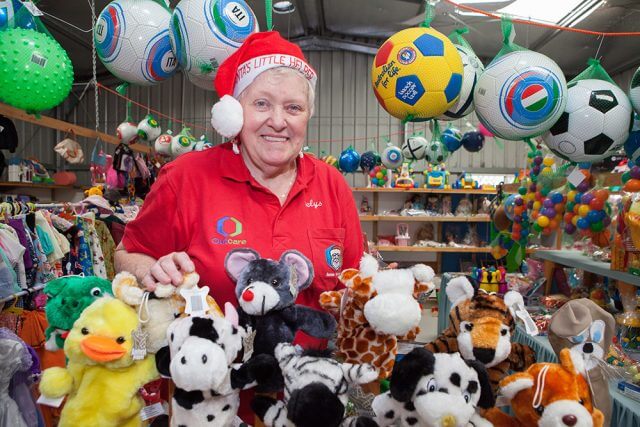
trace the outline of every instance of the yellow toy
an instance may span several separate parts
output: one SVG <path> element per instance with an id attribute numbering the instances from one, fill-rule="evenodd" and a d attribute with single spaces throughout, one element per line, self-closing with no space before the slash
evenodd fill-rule
<path id="1" fill-rule="evenodd" d="M 85 196 L 87 197 L 96 195 L 101 196 L 103 196 L 103 192 L 104 188 L 103 185 L 97 185 L 90 188 L 84 192 Z"/>
<path id="2" fill-rule="evenodd" d="M 104 297 L 91 304 L 81 315 L 72 328 L 65 342 L 64 349 L 68 362 L 67 368 L 53 367 L 44 371 L 40 385 L 40 393 L 46 397 L 55 399 L 66 395 L 67 399 L 60 418 L 59 427 L 93 426 L 108 427 L 133 427 L 145 425 L 139 415 L 143 405 L 143 399 L 137 394 L 141 386 L 159 377 L 153 356 L 137 361 L 133 360 L 131 355 L 133 346 L 132 331 L 136 330 L 139 322 L 136 311 L 121 301 L 110 297 Z"/>

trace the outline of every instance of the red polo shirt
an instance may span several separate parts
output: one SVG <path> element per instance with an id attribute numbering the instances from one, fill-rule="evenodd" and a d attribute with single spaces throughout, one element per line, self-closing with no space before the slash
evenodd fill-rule
<path id="1" fill-rule="evenodd" d="M 233 153 L 229 142 L 208 150 L 186 154 L 164 166 L 146 199 L 139 216 L 126 227 L 123 243 L 128 252 L 146 254 L 156 258 L 175 251 L 186 251 L 192 259 L 201 278 L 200 286 L 210 286 L 211 294 L 221 307 L 228 301 L 236 304 L 234 284 L 225 272 L 224 261 L 226 254 L 234 248 L 248 247 L 257 250 L 262 257 L 277 260 L 286 249 L 297 249 L 312 261 L 316 273 L 311 286 L 299 294 L 297 303 L 317 308 L 320 293 L 338 287 L 337 272 L 345 268 L 357 267 L 363 252 L 363 240 L 358 214 L 351 191 L 342 175 L 334 168 L 312 156 L 305 156 L 298 160 L 298 175 L 283 207 L 277 197 L 252 177 L 241 156 Z"/>

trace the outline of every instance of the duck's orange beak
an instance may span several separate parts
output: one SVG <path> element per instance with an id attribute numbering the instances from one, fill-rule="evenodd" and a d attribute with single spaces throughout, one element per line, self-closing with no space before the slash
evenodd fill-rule
<path id="1" fill-rule="evenodd" d="M 86 356 L 95 361 L 103 363 L 119 359 L 127 353 L 127 350 L 124 348 L 113 339 L 100 336 L 89 336 L 83 340 L 80 344 L 81 349 Z"/>

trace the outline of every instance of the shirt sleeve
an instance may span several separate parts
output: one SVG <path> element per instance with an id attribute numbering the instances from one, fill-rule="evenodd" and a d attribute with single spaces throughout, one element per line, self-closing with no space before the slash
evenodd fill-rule
<path id="1" fill-rule="evenodd" d="M 342 269 L 353 268 L 359 268 L 359 264 L 364 252 L 364 240 L 359 215 L 355 203 L 354 197 L 351 190 L 345 180 L 341 185 L 340 197 L 343 208 L 343 225 L 345 232 L 343 262 Z"/>
<path id="2" fill-rule="evenodd" d="M 136 219 L 127 224 L 122 242 L 127 252 L 132 253 L 141 253 L 157 259 L 169 253 L 179 251 L 187 251 L 190 233 L 185 225 L 182 209 L 188 208 L 188 202 L 180 206 L 172 179 L 172 168 L 165 166 L 161 171 L 157 179 L 146 198 L 142 208 Z"/>

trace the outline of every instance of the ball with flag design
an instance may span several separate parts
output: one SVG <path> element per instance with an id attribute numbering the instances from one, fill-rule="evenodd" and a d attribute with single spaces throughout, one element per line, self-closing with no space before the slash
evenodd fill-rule
<path id="1" fill-rule="evenodd" d="M 411 117 L 415 120 L 425 120 L 440 116 L 457 102 L 461 91 L 463 67 L 461 57 L 452 42 L 441 33 L 431 28 L 420 28 L 405 29 L 391 36 L 379 49 L 374 59 L 372 69 L 372 82 L 375 96 L 383 108 L 393 116 L 402 120 Z"/>
<path id="2" fill-rule="evenodd" d="M 413 136 L 406 140 L 402 147 L 402 152 L 404 157 L 408 160 L 419 160 L 425 157 L 425 153 L 427 146 L 427 141 L 424 137 L 418 136 Z"/>
<path id="3" fill-rule="evenodd" d="M 481 123 L 495 135 L 503 139 L 514 140 L 537 136 L 545 132 L 560 118 L 567 101 L 567 84 L 562 71 L 554 61 L 542 54 L 531 51 L 514 51 L 498 58 L 489 64 L 478 80 L 474 93 L 475 111 Z"/>

